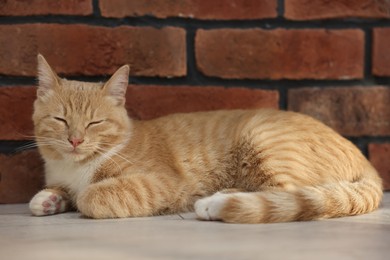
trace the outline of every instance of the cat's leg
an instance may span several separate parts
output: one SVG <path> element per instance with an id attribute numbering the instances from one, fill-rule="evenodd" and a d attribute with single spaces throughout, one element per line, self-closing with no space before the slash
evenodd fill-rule
<path id="1" fill-rule="evenodd" d="M 263 220 L 259 221 L 261 218 L 265 219 L 264 212 L 269 212 L 271 207 L 268 199 L 273 201 L 285 209 L 295 209 L 293 203 L 289 203 L 289 201 L 294 201 L 294 199 L 296 188 L 294 185 L 278 185 L 275 187 L 262 187 L 257 191 L 248 192 L 243 190 L 235 189 L 229 189 L 220 191 L 210 196 L 197 200 L 194 206 L 195 212 L 200 220 L 221 220 L 227 222 L 241 222 L 234 218 L 237 212 L 247 212 L 245 219 L 241 219 L 242 223 L 247 223 L 268 222 Z M 277 207 L 272 210 L 277 211 Z M 287 216 L 288 212 L 284 215 Z"/>
<path id="2" fill-rule="evenodd" d="M 195 199 L 188 195 L 188 189 L 188 185 L 184 185 L 183 181 L 179 176 L 172 174 L 131 174 L 131 175 L 106 179 L 100 182 L 92 184 L 79 194 L 77 201 L 77 209 L 85 216 L 93 218 L 113 218 L 134 217 L 149 216 L 167 213 L 173 213 L 187 211 L 191 209 Z"/>
<path id="3" fill-rule="evenodd" d="M 195 212 L 200 220 L 220 220 L 225 222 L 238 223 L 256 223 L 275 222 L 267 219 L 267 215 L 272 208 L 268 207 L 270 205 L 266 199 L 271 198 L 278 202 L 278 205 L 286 211 L 284 214 L 286 218 L 293 218 L 295 215 L 296 209 L 288 203 L 291 199 L 293 202 L 293 194 L 286 192 L 281 191 L 277 192 L 248 192 L 226 193 L 218 192 L 211 196 L 200 199 L 195 203 Z M 275 207 L 274 211 L 278 211 L 280 207 Z M 241 219 L 237 219 L 237 216 L 241 216 Z M 291 211 L 285 210 L 287 209 L 291 209 Z M 267 194 L 266 198 L 263 197 Z"/>
<path id="4" fill-rule="evenodd" d="M 228 193 L 218 192 L 213 195 L 196 201 L 195 206 L 195 211 L 199 219 L 204 220 L 221 220 L 221 215 L 222 209 L 225 207 L 227 200 L 232 196 L 230 195 L 235 193 Z"/>
<path id="5" fill-rule="evenodd" d="M 71 207 L 71 203 L 69 197 L 69 196 L 66 192 L 59 188 L 49 188 L 41 191 L 36 194 L 30 201 L 29 206 L 31 213 L 36 216 L 40 216 L 51 215 L 61 213 L 68 211 Z"/>

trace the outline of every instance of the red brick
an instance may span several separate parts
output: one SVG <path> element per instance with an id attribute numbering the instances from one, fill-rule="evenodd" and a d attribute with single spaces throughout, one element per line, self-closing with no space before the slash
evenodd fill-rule
<path id="1" fill-rule="evenodd" d="M 389 161 L 390 155 L 390 143 L 383 144 L 379 144 L 371 143 L 373 144 L 369 144 L 369 157 L 371 162 L 378 171 L 380 174 L 384 182 L 384 189 L 386 190 L 390 190 L 390 159 Z"/>
<path id="2" fill-rule="evenodd" d="M 198 69 L 207 76 L 218 77 L 230 79 L 235 78 L 240 79 L 244 78 L 253 79 L 350 79 L 363 77 L 364 51 L 364 35 L 362 31 L 357 29 L 345 30 L 335 30 L 313 29 L 291 30 L 279 29 L 273 30 L 251 29 L 216 29 L 214 30 L 198 30 L 195 38 L 196 57 Z"/>
<path id="3" fill-rule="evenodd" d="M 183 0 L 179 1 L 163 0 L 158 1 L 140 0 L 135 1 L 119 0 L 100 0 L 100 9 L 103 16 L 108 17 L 118 17 L 120 18 L 128 16 L 132 17 L 137 16 L 144 16 L 149 15 L 160 18 L 175 17 L 182 17 L 212 20 L 212 19 L 229 20 L 260 19 L 263 18 L 272 18 L 277 16 L 277 1 L 275 0 L 260 1 L 256 0 L 231 0 L 227 1 L 223 0 Z"/>
<path id="4" fill-rule="evenodd" d="M 16 154 L 7 156 L 7 155 L 0 154 L 0 203 L 24 203 L 29 201 L 35 193 L 43 187 L 44 183 L 43 163 L 37 151 L 35 150 L 29 150 Z"/>
<path id="5" fill-rule="evenodd" d="M 313 0 L 287 0 L 285 3 L 285 18 L 293 20 L 306 20 L 321 19 L 344 18 L 349 18 L 353 17 L 360 18 L 390 18 L 390 2 L 386 0 L 369 1 L 363 0 L 339 0 L 335 1 Z"/>
<path id="6" fill-rule="evenodd" d="M 130 115 L 135 118 L 142 119 L 150 119 L 173 113 L 182 112 L 190 112 L 225 109 L 236 109 L 273 108 L 277 109 L 279 98 L 277 91 L 263 90 L 257 90 L 242 88 L 207 87 L 205 86 L 200 87 L 188 86 L 149 86 L 131 85 L 128 90 L 127 95 L 127 105 Z"/>
<path id="7" fill-rule="evenodd" d="M 348 136 L 363 136 L 367 135 L 382 136 L 386 136 L 390 135 L 390 87 L 385 87 L 378 86 L 374 87 L 366 87 L 320 88 L 311 88 L 291 89 L 288 93 L 288 109 L 310 115 L 330 126 L 342 134 Z"/>
<path id="8" fill-rule="evenodd" d="M 19 140 L 32 139 L 27 136 L 33 135 L 33 126 L 31 118 L 32 116 L 33 101 L 35 100 L 35 87 L 22 87 L 16 86 L 14 87 L 0 87 L 0 140 Z"/>
<path id="9" fill-rule="evenodd" d="M 37 24 L 25 24 L 21 25 L 0 25 L 0 74 L 23 76 L 36 76 L 36 56 L 38 52 L 42 53 L 57 72 L 68 75 L 103 75 L 112 73 L 120 66 L 126 63 L 131 64 L 131 74 L 139 76 L 150 76 L 173 77 L 186 75 L 186 53 L 185 32 L 182 28 L 167 27 L 160 29 L 148 27 L 137 27 L 123 26 L 113 28 L 83 25 Z"/>
<path id="10" fill-rule="evenodd" d="M 381 76 L 390 76 L 390 53 L 389 49 L 390 43 L 390 28 L 375 28 L 373 31 L 373 60 L 372 71 L 374 75 Z"/>
<path id="11" fill-rule="evenodd" d="M 49 0 L 35 0 L 21 1 L 9 0 L 7 1 L 0 1 L 0 15 L 5 16 L 18 16 L 41 15 L 88 15 L 92 14 L 93 9 L 91 0 L 61 0 L 57 1 Z"/>
<path id="12" fill-rule="evenodd" d="M 130 85 L 127 94 L 127 107 L 130 115 L 135 118 L 140 119 L 149 119 L 173 113 L 182 112 L 190 112 L 221 109 L 252 108 L 258 108 L 265 107 L 278 109 L 278 91 L 256 90 L 241 88 L 205 87 L 175 86 L 154 86 Z M 32 139 L 28 137 L 33 135 L 33 126 L 31 118 L 33 109 L 33 102 L 35 99 L 35 87 L 27 87 L 13 86 L 13 87 L 0 87 L 0 140 L 21 140 Z"/>

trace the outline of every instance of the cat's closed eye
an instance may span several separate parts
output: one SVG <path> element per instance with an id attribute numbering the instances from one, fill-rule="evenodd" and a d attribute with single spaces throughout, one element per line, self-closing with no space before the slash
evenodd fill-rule
<path id="1" fill-rule="evenodd" d="M 88 128 L 92 126 L 94 126 L 100 124 L 104 122 L 104 120 L 96 120 L 98 121 L 93 121 L 88 124 L 86 128 Z"/>
<path id="2" fill-rule="evenodd" d="M 68 121 L 67 123 L 66 119 L 59 117 L 54 117 L 54 119 L 66 125 L 67 127 L 68 125 Z"/>

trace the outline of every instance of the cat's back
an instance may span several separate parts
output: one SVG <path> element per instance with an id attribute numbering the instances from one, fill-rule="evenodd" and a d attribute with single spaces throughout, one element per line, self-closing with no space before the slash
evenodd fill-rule
<path id="1" fill-rule="evenodd" d="M 337 135 L 335 131 L 318 120 L 306 115 L 290 111 L 285 111 L 270 109 L 258 109 L 246 110 L 238 109 L 236 110 L 223 110 L 199 112 L 187 113 L 178 113 L 165 116 L 150 120 L 137 122 L 144 129 L 148 129 L 153 132 L 170 133 L 174 133 L 178 134 L 182 132 L 189 134 L 193 132 L 200 131 L 203 133 L 223 133 L 231 132 L 237 133 L 261 132 L 271 130 L 277 132 L 283 130 L 283 132 L 305 132 L 309 134 L 313 133 L 318 134 L 325 134 Z"/>
<path id="2" fill-rule="evenodd" d="M 205 111 L 186 113 L 180 113 L 172 114 L 151 120 L 143 121 L 139 122 L 143 127 L 162 131 L 169 131 L 173 130 L 177 133 L 183 131 L 204 129 L 203 131 L 217 131 L 223 129 L 235 129 L 238 125 L 247 123 L 255 119 L 255 120 L 269 118 L 276 114 L 281 113 L 280 111 L 269 109 L 245 110 L 238 109 L 234 110 L 227 110 Z"/>
<path id="3" fill-rule="evenodd" d="M 138 121 L 134 124 L 139 128 L 142 128 L 142 132 L 146 132 L 153 135 L 170 136 L 172 135 L 177 136 L 182 134 L 188 137 L 201 135 L 232 136 L 245 134 L 276 133 L 292 133 L 304 135 L 330 135 L 340 137 L 335 131 L 321 122 L 309 116 L 295 112 L 270 109 L 255 109 L 253 110 L 223 110 L 187 113 L 178 113 L 165 116 L 150 120 Z"/>
<path id="4" fill-rule="evenodd" d="M 217 151 L 229 151 L 233 146 L 243 142 L 253 142 L 265 144 L 276 141 L 279 143 L 287 140 L 293 142 L 297 140 L 306 141 L 312 139 L 338 139 L 334 142 L 344 142 L 342 137 L 331 129 L 320 122 L 312 118 L 298 113 L 274 110 L 270 109 L 260 109 L 256 110 L 226 110 L 203 112 L 173 114 L 155 119 L 144 121 L 138 121 L 134 123 L 135 131 L 137 135 L 134 139 L 139 140 L 140 144 L 148 144 L 156 150 L 172 150 L 187 153 L 191 151 L 195 151 L 195 153 L 211 153 Z M 142 146 L 146 149 L 149 146 Z"/>

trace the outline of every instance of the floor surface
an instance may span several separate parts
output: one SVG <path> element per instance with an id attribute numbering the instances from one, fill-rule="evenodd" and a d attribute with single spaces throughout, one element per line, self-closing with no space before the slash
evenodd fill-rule
<path id="1" fill-rule="evenodd" d="M 192 213 L 168 216 L 112 220 L 93 220 L 81 218 L 77 212 L 45 217 L 31 217 L 27 204 L 15 205 L 0 205 L 0 259 L 90 259 L 94 260 L 103 259 L 117 260 L 128 259 L 273 259 L 354 259 L 390 259 L 390 193 L 386 193 L 381 209 L 373 213 L 360 216 L 320 221 L 272 224 L 240 225 L 198 221 Z"/>

